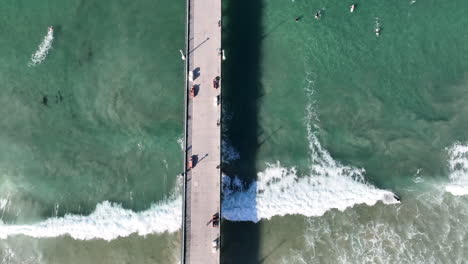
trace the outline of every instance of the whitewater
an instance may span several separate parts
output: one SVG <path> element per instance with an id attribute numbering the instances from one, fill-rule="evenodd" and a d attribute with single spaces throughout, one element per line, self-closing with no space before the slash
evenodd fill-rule
<path id="1" fill-rule="evenodd" d="M 52 44 L 54 39 L 53 32 L 53 28 L 49 27 L 47 34 L 44 36 L 43 40 L 39 45 L 35 53 L 31 55 L 31 59 L 29 63 L 28 62 L 28 66 L 32 67 L 37 65 L 43 62 L 46 58 L 49 51 L 52 47 Z"/>
<path id="2" fill-rule="evenodd" d="M 68 235 L 75 239 L 84 240 L 96 239 L 111 240 L 120 237 L 125 237 L 135 233 L 144 236 L 152 233 L 175 232 L 180 229 L 182 216 L 181 207 L 182 199 L 179 197 L 172 200 L 153 205 L 148 210 L 136 213 L 131 210 L 125 209 L 120 205 L 111 203 L 106 201 L 97 205 L 95 211 L 88 216 L 74 215 L 66 215 L 63 217 L 58 217 L 50 218 L 40 223 L 28 225 L 7 225 L 0 223 L 0 238 L 4 239 L 9 236 L 22 235 L 38 238 L 58 237 L 59 236 Z"/>
<path id="3" fill-rule="evenodd" d="M 281 216 L 297 214 L 309 217 L 322 215 L 330 209 L 337 209 L 342 211 L 357 204 L 366 204 L 371 206 L 380 201 L 386 204 L 395 204 L 399 202 L 395 195 L 390 191 L 378 189 L 371 185 L 366 183 L 364 179 L 365 170 L 342 165 L 333 159 L 327 151 L 323 149 L 317 137 L 319 129 L 317 124 L 319 121 L 314 108 L 313 95 L 313 86 L 314 82 L 309 80 L 305 89 L 309 100 L 306 108 L 305 119 L 308 137 L 310 157 L 310 166 L 309 175 L 299 177 L 295 168 L 283 168 L 279 161 L 275 164 L 267 164 L 267 169 L 257 175 L 258 180 L 246 188 L 238 178 L 223 177 L 223 218 L 234 221 L 248 221 L 257 222 L 263 219 L 269 219 L 274 216 Z"/>
<path id="4" fill-rule="evenodd" d="M 308 175 L 298 175 L 296 169 L 282 167 L 280 162 L 268 164 L 266 169 L 258 174 L 258 179 L 248 186 L 236 177 L 223 176 L 223 195 L 222 212 L 225 219 L 233 221 L 248 221 L 257 222 L 263 219 L 270 219 L 275 216 L 281 216 L 298 214 L 308 217 L 318 217 L 333 209 L 344 210 L 358 204 L 373 205 L 380 201 L 386 204 L 396 204 L 400 202 L 391 191 L 379 189 L 367 183 L 364 178 L 365 170 L 343 165 L 333 159 L 327 151 L 323 149 L 318 140 L 318 119 L 315 113 L 312 100 L 313 90 L 308 88 L 309 102 L 306 109 L 306 118 L 310 155 L 310 167 Z M 140 212 L 134 212 L 119 205 L 106 201 L 97 205 L 95 211 L 87 216 L 69 214 L 62 217 L 54 217 L 35 224 L 21 225 L 4 224 L 0 220 L 0 238 L 4 239 L 10 236 L 23 235 L 38 238 L 56 237 L 68 235 L 75 239 L 84 240 L 97 239 L 110 240 L 131 235 L 135 233 L 142 236 L 154 233 L 175 232 L 181 228 L 182 216 L 182 198 L 178 182 L 174 196 L 162 202 L 153 205 L 147 210 Z M 468 145 L 457 143 L 448 149 L 450 174 L 450 183 L 446 185 L 445 190 L 455 195 L 468 195 Z M 223 162 L 227 163 L 240 157 L 229 142 L 223 140 Z M 0 210 L 4 210 L 7 206 L 12 206 L 7 199 L 0 199 Z"/>
<path id="5" fill-rule="evenodd" d="M 449 164 L 450 173 L 449 177 L 451 181 L 446 187 L 446 190 L 454 195 L 468 195 L 468 145 L 459 143 L 456 143 L 448 149 L 449 159 Z"/>
<path id="6" fill-rule="evenodd" d="M 327 157 L 326 163 L 320 163 L 311 167 L 317 175 L 308 177 L 299 177 L 294 168 L 290 169 L 281 167 L 280 163 L 270 164 L 266 170 L 258 173 L 258 180 L 245 189 L 243 183 L 238 178 L 223 177 L 223 192 L 224 198 L 222 206 L 223 218 L 234 221 L 250 221 L 257 222 L 263 219 L 269 219 L 274 216 L 281 216 L 293 214 L 301 214 L 307 216 L 319 216 L 333 208 L 343 210 L 356 204 L 366 203 L 372 205 L 381 200 L 387 203 L 397 203 L 391 192 L 377 189 L 354 178 L 362 175 L 363 171 L 339 165 L 326 153 L 321 153 Z M 9 225 L 0 223 L 0 238 L 17 235 L 24 235 L 37 238 L 54 237 L 66 235 L 82 240 L 99 239 L 110 240 L 136 233 L 143 236 L 153 233 L 174 232 L 180 229 L 182 220 L 182 195 L 154 205 L 150 209 L 137 213 L 106 201 L 97 205 L 95 211 L 88 216 L 72 215 L 50 218 L 40 223 L 28 225 Z M 239 157 L 233 148 L 224 143 L 230 154 L 224 157 L 234 159 Z M 311 144 L 315 147 L 318 142 L 311 132 Z"/>

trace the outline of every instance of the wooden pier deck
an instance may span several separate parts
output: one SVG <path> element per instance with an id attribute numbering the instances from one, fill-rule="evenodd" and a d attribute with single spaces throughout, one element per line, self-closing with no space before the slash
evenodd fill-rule
<path id="1" fill-rule="evenodd" d="M 183 231 L 182 264 L 214 264 L 220 263 L 220 250 L 221 238 L 220 225 L 214 228 L 211 222 L 213 214 L 218 214 L 221 218 L 221 173 L 220 169 L 221 161 L 221 83 L 218 89 L 213 87 L 213 80 L 217 77 L 221 77 L 221 0 L 187 0 L 187 11 L 186 70 L 187 74 L 186 87 L 185 163 Z M 196 86 L 195 97 L 191 98 L 190 91 L 191 86 Z M 193 82 L 190 77 L 190 72 L 194 73 Z M 214 248 L 215 243 L 218 247 Z"/>

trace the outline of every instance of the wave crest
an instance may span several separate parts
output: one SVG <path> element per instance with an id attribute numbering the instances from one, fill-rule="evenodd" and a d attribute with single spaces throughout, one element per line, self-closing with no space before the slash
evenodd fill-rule
<path id="1" fill-rule="evenodd" d="M 53 39 L 54 41 L 53 31 L 52 27 L 49 27 L 47 34 L 39 45 L 35 53 L 33 54 L 32 54 L 30 62 L 29 61 L 28 66 L 32 67 L 37 65 L 43 62 L 45 59 L 49 51 L 52 47 Z"/>
<path id="2" fill-rule="evenodd" d="M 459 143 L 457 143 L 448 149 L 449 159 L 448 163 L 450 171 L 449 177 L 451 181 L 446 187 L 446 190 L 454 195 L 468 195 L 468 145 L 464 145 Z"/>
<path id="3" fill-rule="evenodd" d="M 334 208 L 342 211 L 357 204 L 373 205 L 379 201 L 389 204 L 398 203 L 392 192 L 378 189 L 370 185 L 355 180 L 350 177 L 343 175 L 344 169 L 327 170 L 327 175 L 320 175 L 299 177 L 294 169 L 282 168 L 279 162 L 275 164 L 269 164 L 267 169 L 263 172 L 258 173 L 258 180 L 247 187 L 237 178 L 223 177 L 223 190 L 224 198 L 222 206 L 223 217 L 232 221 L 248 221 L 257 222 L 263 219 L 269 219 L 274 216 L 281 216 L 299 214 L 309 217 L 322 215 L 327 211 Z"/>
<path id="4" fill-rule="evenodd" d="M 150 209 L 140 212 L 134 212 L 124 208 L 120 205 L 111 203 L 106 201 L 97 205 L 95 211 L 87 216 L 69 214 L 59 218 L 51 218 L 35 224 L 25 225 L 7 225 L 0 222 L 0 238 L 5 239 L 10 236 L 19 235 L 24 235 L 37 238 L 44 238 L 68 235 L 75 239 L 84 240 L 101 239 L 110 241 L 119 237 L 124 237 L 136 233 L 143 236 L 153 233 L 175 232 L 180 229 L 182 217 L 182 202 L 181 197 L 172 200 L 153 205 Z"/>
<path id="5" fill-rule="evenodd" d="M 327 151 L 323 149 L 316 134 L 319 129 L 318 124 L 318 117 L 314 110 L 312 98 L 313 92 L 312 86 L 314 81 L 308 81 L 306 89 L 309 100 L 306 110 L 306 125 L 307 129 L 311 164 L 309 175 L 299 177 L 295 168 L 283 168 L 279 161 L 275 164 L 267 164 L 267 169 L 257 174 L 258 180 L 246 187 L 238 178 L 223 177 L 223 217 L 229 220 L 238 221 L 250 221 L 257 222 L 263 219 L 269 219 L 274 216 L 279 216 L 299 214 L 309 217 L 322 215 L 327 211 L 335 208 L 342 211 L 357 204 L 373 205 L 379 201 L 389 204 L 400 203 L 392 192 L 378 189 L 364 181 L 364 170 L 343 165 L 334 160 Z"/>

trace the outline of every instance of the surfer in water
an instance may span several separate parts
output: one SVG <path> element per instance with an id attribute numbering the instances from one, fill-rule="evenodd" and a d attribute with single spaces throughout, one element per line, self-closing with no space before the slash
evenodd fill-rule
<path id="1" fill-rule="evenodd" d="M 376 27 L 375 30 L 375 32 L 376 36 L 380 36 L 381 30 L 381 28 L 380 27 Z"/>
<path id="2" fill-rule="evenodd" d="M 320 20 L 321 15 L 320 11 L 317 11 L 315 14 L 314 18 L 318 20 L 319 18 Z"/>
<path id="3" fill-rule="evenodd" d="M 48 106 L 48 96 L 46 95 L 42 97 L 42 103 L 44 106 Z"/>

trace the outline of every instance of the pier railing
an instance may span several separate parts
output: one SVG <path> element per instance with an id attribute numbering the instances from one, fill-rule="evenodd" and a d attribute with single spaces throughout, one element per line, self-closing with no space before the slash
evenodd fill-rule
<path id="1" fill-rule="evenodd" d="M 188 129 L 189 106 L 188 81 L 188 75 L 190 64 L 189 49 L 190 51 L 189 43 L 191 31 L 190 30 L 191 9 L 190 0 L 186 0 L 186 4 L 185 11 L 186 9 L 185 23 L 186 27 L 185 32 L 185 61 L 184 74 L 185 78 L 184 87 L 184 98 L 185 102 L 184 113 L 184 149 L 183 151 L 184 155 L 183 162 L 184 160 L 183 170 L 183 188 L 182 221 L 182 228 L 181 261 L 182 264 L 185 264 L 185 257 L 186 235 L 186 218 L 187 203 L 186 205 L 187 191 L 186 185 L 187 179 L 187 151 L 189 142 L 188 137 L 189 136 Z"/>

